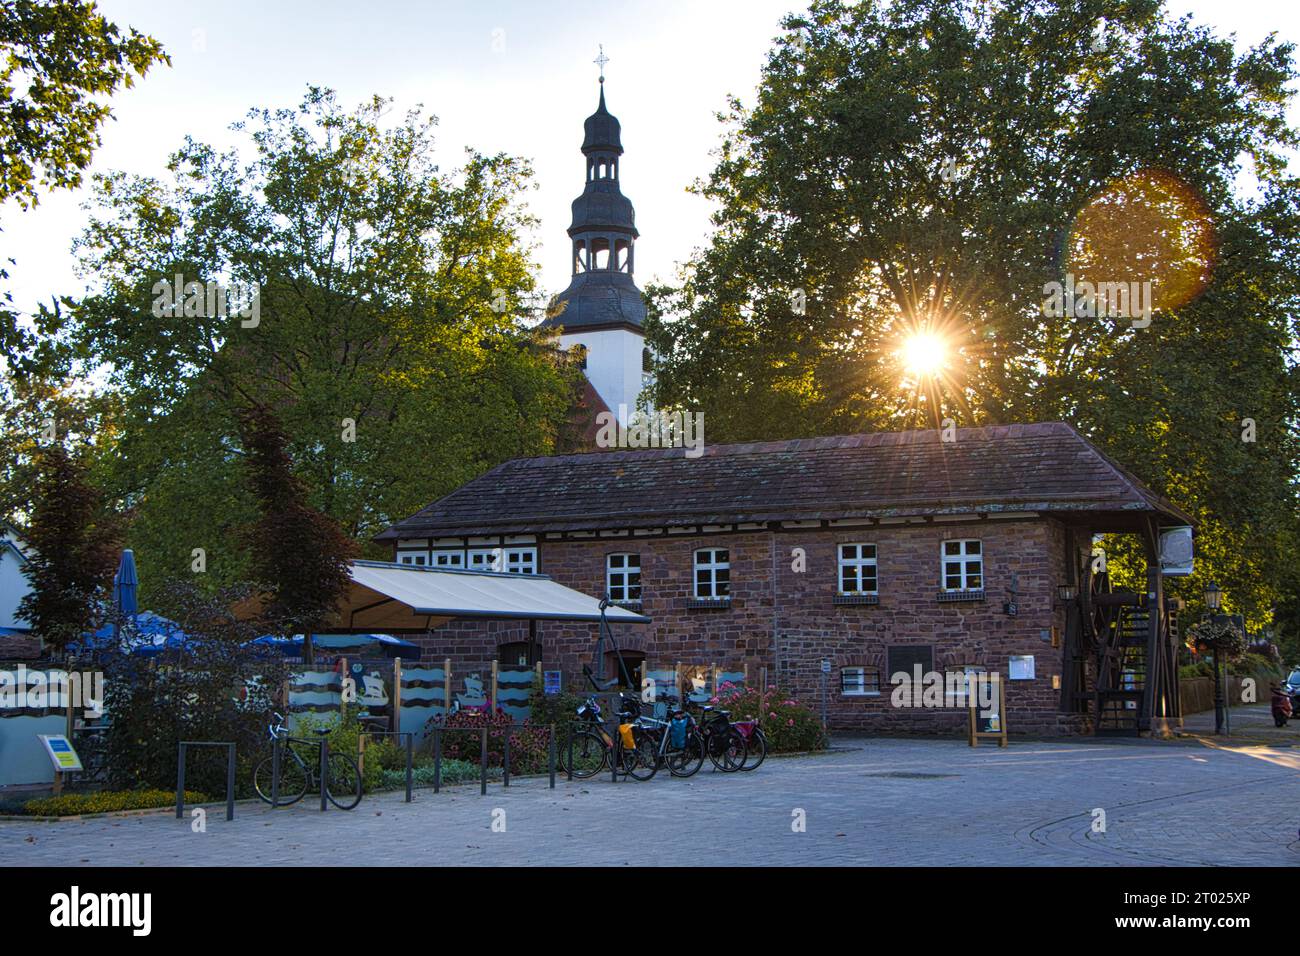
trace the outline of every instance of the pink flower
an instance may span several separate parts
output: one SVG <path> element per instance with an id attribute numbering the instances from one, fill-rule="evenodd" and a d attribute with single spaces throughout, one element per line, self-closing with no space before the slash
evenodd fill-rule
<path id="1" fill-rule="evenodd" d="M 783 701 L 784 706 L 798 706 L 797 701 L 790 699 Z"/>
<path id="2" fill-rule="evenodd" d="M 795 722 L 793 718 L 792 718 L 787 721 L 787 726 L 794 726 Z"/>
<path id="3" fill-rule="evenodd" d="M 775 712 L 771 712 L 770 715 L 769 715 L 771 719 L 777 719 L 777 715 L 778 716 Z"/>

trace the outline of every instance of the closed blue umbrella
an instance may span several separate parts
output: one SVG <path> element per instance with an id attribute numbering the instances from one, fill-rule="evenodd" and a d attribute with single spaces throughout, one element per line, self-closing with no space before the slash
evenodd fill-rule
<path id="1" fill-rule="evenodd" d="M 133 551 L 129 549 L 123 549 L 119 567 L 114 579 L 114 605 L 121 614 L 133 616 L 138 612 L 138 581 Z"/>

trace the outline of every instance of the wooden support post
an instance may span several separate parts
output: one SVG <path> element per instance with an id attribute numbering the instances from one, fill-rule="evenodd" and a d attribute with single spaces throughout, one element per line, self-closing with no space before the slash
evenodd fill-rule
<path id="1" fill-rule="evenodd" d="M 999 674 L 997 680 L 999 692 L 1000 710 L 999 716 L 1000 716 L 999 724 L 1001 733 L 999 740 L 999 747 L 1008 747 L 1008 717 L 1007 713 L 1005 684 Z"/>
<path id="2" fill-rule="evenodd" d="M 718 690 L 718 682 L 719 668 L 716 663 L 711 663 L 709 693 L 711 697 L 717 696 Z"/>
<path id="3" fill-rule="evenodd" d="M 345 700 L 344 692 L 346 688 L 346 682 L 349 678 L 348 660 L 346 656 L 338 658 L 340 686 L 340 706 L 339 715 L 341 724 L 345 716 L 347 703 Z M 354 686 L 353 703 L 359 700 L 360 696 L 359 690 Z"/>
<path id="4" fill-rule="evenodd" d="M 497 707 L 499 670 L 499 663 L 495 658 L 491 663 L 491 713 L 495 714 Z"/>
<path id="5" fill-rule="evenodd" d="M 368 735 L 364 732 L 359 736 L 358 747 L 358 757 L 357 762 L 360 773 L 364 776 L 364 763 L 366 746 Z"/>
<path id="6" fill-rule="evenodd" d="M 677 660 L 674 664 L 673 676 L 674 684 L 674 692 L 679 698 L 681 702 L 684 706 L 685 700 L 682 694 L 682 685 L 681 662 Z"/>
<path id="7" fill-rule="evenodd" d="M 70 743 L 73 739 L 74 723 L 74 700 L 72 692 L 72 675 L 70 671 L 65 671 L 64 690 L 65 708 L 66 735 Z"/>

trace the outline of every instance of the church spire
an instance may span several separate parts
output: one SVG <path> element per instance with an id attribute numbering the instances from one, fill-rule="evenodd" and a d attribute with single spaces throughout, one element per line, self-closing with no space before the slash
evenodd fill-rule
<path id="1" fill-rule="evenodd" d="M 600 67 L 598 108 L 584 121 L 584 137 L 581 149 L 585 159 L 585 184 L 582 194 L 573 201 L 570 227 L 572 279 L 568 288 L 558 296 L 544 325 L 566 330 L 624 328 L 641 335 L 646 312 L 643 296 L 633 281 L 635 243 L 638 237 L 633 205 L 620 191 L 620 168 L 623 151 L 620 121 L 607 110 L 604 86 L 604 65 L 609 62 L 602 50 L 594 62 Z"/>

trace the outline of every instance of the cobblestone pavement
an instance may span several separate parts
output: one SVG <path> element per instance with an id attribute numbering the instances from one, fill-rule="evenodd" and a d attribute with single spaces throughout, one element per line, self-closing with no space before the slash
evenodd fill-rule
<path id="1" fill-rule="evenodd" d="M 418 792 L 409 806 L 396 793 L 367 797 L 356 811 L 322 813 L 305 804 L 273 812 L 257 803 L 240 803 L 233 822 L 225 822 L 223 808 L 209 809 L 206 833 L 193 833 L 190 822 L 165 813 L 61 823 L 0 822 L 0 858 L 10 865 L 139 865 L 592 864 L 631 865 L 713 863 L 744 865 L 817 864 L 842 865 L 1300 865 L 1300 751 L 1280 748 L 1222 748 L 1187 742 L 1015 742 L 1004 750 L 988 744 L 972 751 L 963 741 L 875 739 L 838 742 L 835 752 L 815 757 L 771 758 L 755 774 L 723 775 L 707 766 L 691 780 L 672 779 L 665 771 L 649 783 L 559 780 L 553 792 L 543 779 L 517 780 L 507 791 L 495 782 L 483 798 L 475 787 Z M 1105 812 L 1105 832 L 1094 832 L 1095 808 Z M 505 832 L 493 832 L 494 811 L 504 811 Z M 806 832 L 793 832 L 798 810 L 806 816 Z"/>

